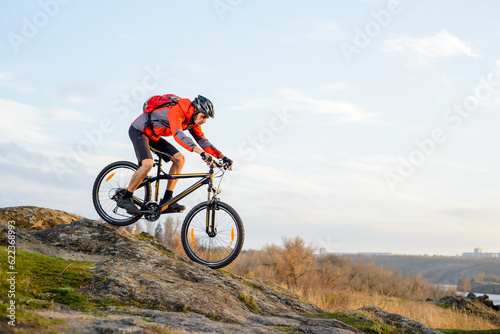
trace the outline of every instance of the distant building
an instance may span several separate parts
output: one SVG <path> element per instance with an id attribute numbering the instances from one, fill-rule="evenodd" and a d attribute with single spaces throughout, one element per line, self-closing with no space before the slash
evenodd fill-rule
<path id="1" fill-rule="evenodd" d="M 484 253 L 482 248 L 475 248 L 473 253 L 463 253 L 462 256 L 465 257 L 472 257 L 491 258 L 496 258 L 500 257 L 500 253 Z"/>
<path id="2" fill-rule="evenodd" d="M 325 256 L 327 255 L 326 248 L 322 247 L 323 248 L 319 248 L 319 255 L 321 256 Z"/>

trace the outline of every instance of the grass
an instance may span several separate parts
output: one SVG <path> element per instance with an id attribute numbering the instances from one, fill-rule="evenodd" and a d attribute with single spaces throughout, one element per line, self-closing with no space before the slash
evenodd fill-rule
<path id="1" fill-rule="evenodd" d="M 28 310 L 24 308 L 17 308 L 16 311 L 16 323 L 15 321 L 16 326 L 26 326 L 34 328 L 43 327 L 64 323 L 65 321 L 61 319 L 51 319 L 45 318 Z M 0 303 L 0 313 L 2 318 L 6 320 L 5 316 L 7 313 L 7 305 L 3 303 Z"/>
<path id="2" fill-rule="evenodd" d="M 15 266 L 17 273 L 15 276 L 16 290 L 15 288 L 16 301 L 20 301 L 29 308 L 50 307 L 52 301 L 66 304 L 73 308 L 80 309 L 85 308 L 85 304 L 86 298 L 75 290 L 91 282 L 92 276 L 90 269 L 93 265 L 89 262 L 75 261 L 16 250 Z M 8 274 L 6 270 L 0 273 L 0 294 L 6 298 L 9 290 L 9 285 L 7 282 Z M 4 264 L 7 263 L 7 253 L 5 247 L 0 247 L 0 263 Z M 2 299 L 2 303 L 7 301 Z"/>
<path id="3" fill-rule="evenodd" d="M 148 233 L 144 232 L 135 235 L 136 238 L 144 240 L 150 240 L 157 241 L 155 237 Z"/>
<path id="4" fill-rule="evenodd" d="M 334 313 L 327 312 L 315 314 L 304 314 L 304 316 L 315 318 L 326 319 L 333 319 L 338 320 L 346 324 L 364 332 L 365 333 L 390 334 L 394 334 L 399 333 L 397 329 L 391 326 L 384 323 L 379 319 L 371 315 L 370 313 L 361 311 L 352 311 L 348 312 L 332 312 Z"/>
<path id="5" fill-rule="evenodd" d="M 233 279 L 235 279 L 248 286 L 253 289 L 259 290 L 260 291 L 264 291 L 264 288 L 260 286 L 255 285 L 244 278 L 239 277 L 234 274 L 227 271 L 223 269 L 215 269 L 215 271 L 217 271 Z"/>
<path id="6" fill-rule="evenodd" d="M 294 328 L 293 327 L 283 326 L 271 326 L 278 330 L 284 333 L 290 334 L 294 334 L 303 333 L 302 331 L 300 332 Z"/>
<path id="7" fill-rule="evenodd" d="M 91 262 L 69 260 L 47 256 L 39 254 L 16 250 L 15 265 L 15 295 L 13 299 L 16 303 L 16 324 L 31 328 L 35 331 L 41 331 L 41 327 L 46 327 L 62 321 L 58 319 L 46 319 L 30 311 L 34 309 L 50 309 L 54 307 L 54 303 L 64 304 L 76 310 L 97 313 L 95 307 L 100 306 L 121 304 L 117 300 L 110 298 L 91 298 L 79 292 L 79 289 L 90 283 L 93 276 L 90 270 L 92 266 Z M 10 277 L 7 270 L 0 270 L 0 318 L 6 319 L 8 306 L 11 299 L 7 296 L 12 293 L 6 279 Z M 8 256 L 6 247 L 0 247 L 0 266 L 6 265 Z"/>
<path id="8" fill-rule="evenodd" d="M 321 292 L 320 289 L 312 292 L 306 292 L 300 289 L 296 289 L 293 291 L 314 305 L 336 315 L 346 313 L 350 315 L 350 311 L 354 311 L 364 306 L 370 305 L 379 307 L 385 311 L 397 314 L 419 322 L 430 328 L 441 328 L 453 330 L 479 330 L 483 332 L 486 330 L 495 330 L 499 327 L 479 316 L 456 311 L 452 308 L 448 308 L 424 302 L 415 302 L 403 299 L 359 292 L 354 292 L 338 291 L 334 293 L 329 293 Z"/>
<path id="9" fill-rule="evenodd" d="M 240 301 L 242 301 L 247 307 L 250 311 L 254 313 L 259 314 L 261 311 L 259 307 L 255 301 L 252 297 L 246 294 L 240 294 L 238 297 Z"/>
<path id="10" fill-rule="evenodd" d="M 185 334 L 188 333 L 182 330 L 173 330 L 170 325 L 166 324 L 148 324 L 150 325 L 145 325 L 145 329 L 146 328 L 150 331 L 156 334 Z"/>
<path id="11" fill-rule="evenodd" d="M 16 250 L 15 267 L 17 273 L 15 277 L 16 325 L 34 332 L 49 333 L 48 327 L 65 321 L 60 319 L 48 319 L 30 311 L 36 309 L 54 309 L 55 303 L 64 304 L 76 310 L 99 315 L 104 315 L 96 309 L 102 306 L 113 306 L 120 308 L 135 307 L 160 310 L 164 308 L 135 301 L 124 301 L 113 298 L 90 296 L 80 292 L 82 288 L 92 283 L 93 277 L 91 270 L 93 263 L 86 261 L 77 261 L 47 256 L 39 254 Z M 10 287 L 6 279 L 10 277 L 7 270 L 3 270 L 8 258 L 7 247 L 0 246 L 0 289 L 0 319 L 7 319 L 8 306 L 10 302 L 8 298 Z M 153 327 L 152 331 L 156 333 L 182 333 L 182 331 L 172 331 L 167 328 Z M 186 305 L 182 311 L 188 312 L 190 308 Z M 0 332 L 2 332 L 2 325 L 0 321 Z"/>
<path id="12" fill-rule="evenodd" d="M 29 310 L 44 308 L 52 308 L 55 302 L 66 304 L 77 309 L 88 309 L 87 299 L 75 290 L 91 282 L 92 275 L 90 271 L 91 266 L 90 262 L 73 261 L 17 250 L 15 260 L 15 294 L 15 298 L 8 298 L 11 293 L 7 279 L 11 277 L 6 270 L 0 271 L 0 317 L 6 319 L 8 306 L 11 299 L 16 301 L 16 326 L 29 328 L 35 332 L 46 332 L 43 328 L 64 322 L 60 319 L 47 319 Z M 8 255 L 5 247 L 0 247 L 0 265 L 7 264 Z"/>

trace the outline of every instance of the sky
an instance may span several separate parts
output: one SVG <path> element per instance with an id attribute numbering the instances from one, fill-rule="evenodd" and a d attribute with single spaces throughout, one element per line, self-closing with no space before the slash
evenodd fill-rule
<path id="1" fill-rule="evenodd" d="M 170 93 L 192 99 L 200 94 L 211 99 L 215 107 L 215 118 L 202 127 L 208 139 L 235 163 L 235 170 L 225 175 L 220 199 L 238 210 L 246 229 L 244 249 L 254 249 L 297 236 L 330 252 L 388 252 L 399 254 L 457 255 L 481 247 L 486 252 L 500 252 L 500 175 L 499 129 L 500 123 L 500 3 L 492 0 L 472 1 L 389 0 L 287 1 L 240 0 L 140 1 L 2 0 L 0 6 L 0 207 L 31 205 L 62 210 L 93 219 L 99 218 L 90 199 L 94 179 L 102 168 L 117 160 L 136 160 L 128 135 L 129 124 L 142 112 L 142 104 L 149 96 Z M 185 173 L 207 170 L 199 157 L 180 147 L 169 138 L 187 158 Z M 205 198 L 205 188 L 180 202 L 190 208 Z M 189 185 L 180 181 L 177 190 Z"/>

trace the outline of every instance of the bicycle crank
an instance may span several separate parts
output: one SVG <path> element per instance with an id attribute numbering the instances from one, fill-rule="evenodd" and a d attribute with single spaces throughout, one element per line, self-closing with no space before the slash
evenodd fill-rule
<path id="1" fill-rule="evenodd" d="M 157 202 L 149 202 L 145 205 L 147 209 L 142 211 L 146 220 L 153 222 L 159 219 L 161 214 L 160 208 Z"/>

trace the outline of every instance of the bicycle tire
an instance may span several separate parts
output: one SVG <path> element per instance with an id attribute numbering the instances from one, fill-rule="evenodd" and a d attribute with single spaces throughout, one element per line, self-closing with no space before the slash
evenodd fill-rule
<path id="1" fill-rule="evenodd" d="M 112 197 L 119 191 L 125 189 L 128 185 L 133 174 L 139 167 L 134 163 L 127 161 L 119 161 L 110 164 L 103 169 L 98 175 L 94 183 L 92 194 L 94 207 L 101 218 L 108 223 L 117 226 L 126 226 L 134 223 L 140 219 L 143 215 L 130 215 L 123 209 L 117 207 L 116 202 Z M 147 183 L 134 192 L 134 198 L 146 204 L 151 199 L 151 185 Z"/>
<path id="2" fill-rule="evenodd" d="M 217 202 L 216 219 L 217 236 L 211 237 L 206 234 L 206 224 L 207 202 L 202 202 L 189 211 L 184 220 L 181 231 L 181 239 L 184 250 L 187 256 L 193 261 L 214 269 L 225 267 L 235 260 L 241 251 L 244 241 L 244 229 L 242 221 L 237 212 L 230 206 L 223 202 Z M 223 240 L 226 236 L 228 240 Z"/>

